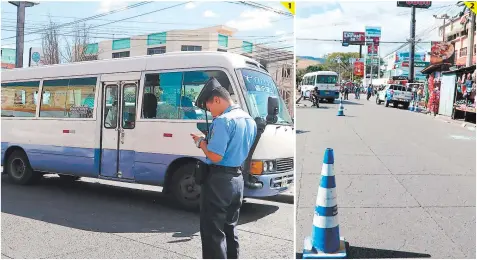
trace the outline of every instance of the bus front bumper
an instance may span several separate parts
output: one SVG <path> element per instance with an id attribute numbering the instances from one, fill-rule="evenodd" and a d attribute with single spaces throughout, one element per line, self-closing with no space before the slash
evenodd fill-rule
<path id="1" fill-rule="evenodd" d="M 258 179 L 258 182 L 262 183 L 263 187 L 260 189 L 252 189 L 244 188 L 244 197 L 265 197 L 274 196 L 287 190 L 293 185 L 294 177 L 293 170 L 285 172 L 281 173 L 269 174 L 265 175 L 253 176 Z"/>
<path id="2" fill-rule="evenodd" d="M 326 99 L 327 98 L 339 98 L 339 92 L 337 91 L 321 90 L 319 92 L 319 97 L 322 98 Z"/>

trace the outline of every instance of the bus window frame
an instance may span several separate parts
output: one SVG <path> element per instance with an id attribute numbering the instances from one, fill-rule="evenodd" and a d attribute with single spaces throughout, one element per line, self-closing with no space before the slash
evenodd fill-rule
<path id="1" fill-rule="evenodd" d="M 146 118 L 141 118 L 142 112 L 144 91 L 145 87 L 145 81 L 146 74 L 168 73 L 179 72 L 209 71 L 214 70 L 221 71 L 225 73 L 228 78 L 234 93 L 238 93 L 239 89 L 241 94 L 238 99 L 239 104 L 243 109 L 245 106 L 244 94 L 242 91 L 238 82 L 237 76 L 235 73 L 231 73 L 227 68 L 215 66 L 208 67 L 202 67 L 180 68 L 171 69 L 153 70 L 145 70 L 141 72 L 141 76 L 139 89 L 138 96 L 138 103 L 137 107 L 139 110 L 136 115 L 136 124 L 139 122 L 156 122 L 179 123 L 202 123 L 207 120 L 177 119 L 168 119 Z M 209 121 L 213 120 L 209 117 Z M 235 70 L 237 68 L 231 68 Z"/>
<path id="2" fill-rule="evenodd" d="M 59 77 L 48 77 L 42 78 L 40 88 L 41 94 L 37 109 L 37 115 L 36 119 L 41 120 L 50 120 L 73 121 L 96 121 L 97 115 L 98 100 L 100 96 L 100 92 L 102 87 L 100 80 L 101 78 L 101 74 L 87 74 L 83 75 L 75 75 Z M 62 118 L 44 117 L 40 117 L 40 106 L 43 101 L 43 82 L 47 80 L 75 79 L 73 78 L 96 78 L 96 84 L 94 94 L 95 92 L 95 98 L 94 96 L 95 101 L 91 118 Z"/>

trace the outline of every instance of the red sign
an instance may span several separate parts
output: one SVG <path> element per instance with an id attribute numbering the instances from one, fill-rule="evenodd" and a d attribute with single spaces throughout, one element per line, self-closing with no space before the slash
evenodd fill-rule
<path id="1" fill-rule="evenodd" d="M 405 61 L 401 63 L 401 66 L 404 67 L 409 67 L 409 62 L 407 61 Z"/>
<path id="2" fill-rule="evenodd" d="M 380 41 L 380 37 L 376 36 L 370 36 L 366 37 L 366 44 L 371 45 L 372 45 L 373 42 L 375 46 L 379 46 Z"/>
<path id="3" fill-rule="evenodd" d="M 368 45 L 368 53 L 369 55 L 373 55 L 373 56 L 378 54 L 378 50 L 379 46 L 373 45 L 375 46 L 371 45 Z"/>
<path id="4" fill-rule="evenodd" d="M 354 75 L 357 76 L 362 76 L 360 77 L 364 76 L 364 62 L 355 62 L 354 65 Z"/>
<path id="5" fill-rule="evenodd" d="M 344 31 L 343 34 L 343 46 L 354 45 L 360 45 L 364 44 L 365 40 L 365 33 L 363 32 L 348 32 Z"/>

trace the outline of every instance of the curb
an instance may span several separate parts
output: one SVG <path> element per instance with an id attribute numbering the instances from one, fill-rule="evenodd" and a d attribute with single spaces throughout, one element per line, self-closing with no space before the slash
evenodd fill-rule
<path id="1" fill-rule="evenodd" d="M 440 115 L 438 115 L 433 118 L 436 119 L 446 123 L 450 123 L 452 124 L 459 125 L 464 128 L 466 128 L 472 131 L 475 131 L 476 127 L 476 124 L 471 123 L 467 122 L 459 122 L 451 119 L 447 117 Z"/>

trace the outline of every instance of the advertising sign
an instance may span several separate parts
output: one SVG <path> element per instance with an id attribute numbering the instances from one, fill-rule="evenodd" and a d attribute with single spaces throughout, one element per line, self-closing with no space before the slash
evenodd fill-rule
<path id="1" fill-rule="evenodd" d="M 398 63 L 404 62 L 405 61 L 409 61 L 410 53 L 408 52 L 396 52 L 395 62 Z M 414 57 L 414 61 L 417 62 L 424 62 L 426 58 L 426 53 L 424 52 L 416 52 Z"/>
<path id="2" fill-rule="evenodd" d="M 343 40 L 342 45 L 344 46 L 355 45 L 359 45 L 364 44 L 365 40 L 365 33 L 363 32 L 351 32 L 343 31 Z"/>
<path id="3" fill-rule="evenodd" d="M 366 26 L 365 29 L 365 36 L 368 37 L 381 37 L 381 27 L 371 26 Z"/>
<path id="4" fill-rule="evenodd" d="M 368 52 L 367 52 L 369 56 L 377 56 L 378 54 L 378 50 L 379 46 L 373 45 L 369 45 L 367 46 Z"/>
<path id="5" fill-rule="evenodd" d="M 453 64 L 454 62 L 454 51 L 455 51 L 454 47 L 451 43 L 441 42 L 431 42 L 431 56 L 430 63 L 433 64 L 448 63 Z"/>
<path id="6" fill-rule="evenodd" d="M 357 76 L 362 76 L 360 77 L 364 76 L 364 62 L 358 61 L 356 62 L 354 62 L 354 75 Z"/>
<path id="7" fill-rule="evenodd" d="M 431 1 L 397 1 L 397 7 L 413 7 L 417 8 L 428 9 L 430 6 L 431 8 L 432 3 Z"/>
<path id="8" fill-rule="evenodd" d="M 15 68 L 16 58 L 16 51 L 15 49 L 7 48 L 1 48 L 1 68 L 4 69 L 11 69 Z"/>
<path id="9" fill-rule="evenodd" d="M 37 48 L 31 47 L 29 53 L 30 57 L 29 58 L 29 67 L 40 66 L 45 65 L 45 63 L 43 60 L 43 56 L 44 56 L 41 48 Z"/>
<path id="10" fill-rule="evenodd" d="M 365 59 L 363 58 L 349 58 L 349 62 L 350 64 L 354 64 L 356 62 L 364 62 Z"/>

